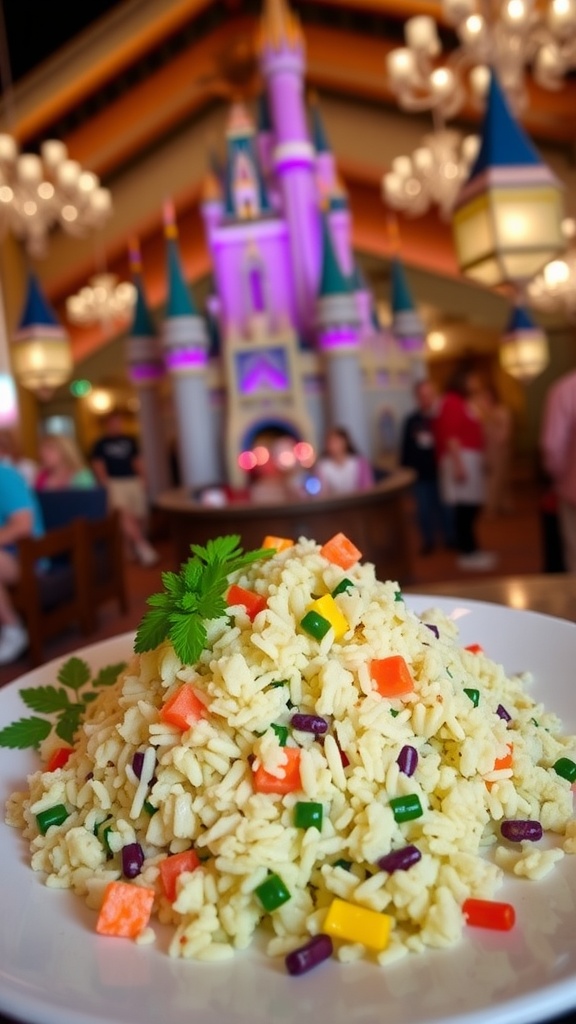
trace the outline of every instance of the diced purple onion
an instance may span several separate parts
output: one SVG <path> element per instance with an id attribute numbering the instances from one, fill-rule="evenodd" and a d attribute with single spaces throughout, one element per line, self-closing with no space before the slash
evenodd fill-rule
<path id="1" fill-rule="evenodd" d="M 537 841 L 541 839 L 543 834 L 543 829 L 541 823 L 535 820 L 506 820 L 501 823 L 500 829 L 502 836 L 506 839 L 512 842 L 520 842 L 526 840 L 533 841 Z"/>
<path id="2" fill-rule="evenodd" d="M 333 949 L 333 944 L 330 936 L 321 933 L 312 937 L 308 943 L 286 955 L 285 962 L 288 973 L 294 976 L 303 974 L 315 967 L 332 955 Z"/>
<path id="3" fill-rule="evenodd" d="M 426 627 L 431 631 L 432 631 L 438 640 L 440 635 L 438 627 L 434 624 L 429 623 L 425 623 Z"/>
<path id="4" fill-rule="evenodd" d="M 418 762 L 418 753 L 415 747 L 406 744 L 401 750 L 397 758 L 397 763 L 402 773 L 408 776 L 412 776 L 416 769 Z"/>
<path id="5" fill-rule="evenodd" d="M 144 862 L 144 854 L 142 848 L 138 842 L 125 845 L 122 849 L 122 866 L 123 874 L 128 878 L 134 878 L 140 874 L 142 866 Z"/>
<path id="6" fill-rule="evenodd" d="M 297 730 L 312 733 L 316 735 L 324 734 L 327 730 L 328 726 L 326 719 L 320 716 L 307 714 L 295 713 L 291 718 L 290 725 Z"/>
<path id="7" fill-rule="evenodd" d="M 400 849 L 395 850 L 384 856 L 377 861 L 378 867 L 385 872 L 392 873 L 399 870 L 407 870 L 421 859 L 421 853 L 418 848 L 412 845 L 408 845 Z"/>
<path id="8" fill-rule="evenodd" d="M 140 779 L 142 771 L 144 759 L 144 751 L 136 751 L 133 756 L 132 763 L 132 768 L 137 778 Z"/>
<path id="9" fill-rule="evenodd" d="M 502 719 L 508 722 L 511 721 L 511 716 L 508 712 L 503 706 L 504 705 L 499 704 L 496 710 L 497 715 Z"/>

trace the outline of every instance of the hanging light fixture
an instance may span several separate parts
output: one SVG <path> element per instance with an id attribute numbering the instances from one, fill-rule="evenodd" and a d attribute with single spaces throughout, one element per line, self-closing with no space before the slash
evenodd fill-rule
<path id="1" fill-rule="evenodd" d="M 125 319 L 131 315 L 136 297 L 136 289 L 132 282 L 120 281 L 114 273 L 102 272 L 91 277 L 87 285 L 66 300 L 66 313 L 68 320 L 72 323 L 80 325 L 100 324 L 105 328 Z"/>
<path id="2" fill-rule="evenodd" d="M 550 0 L 540 3 L 535 0 L 507 0 L 501 3 L 485 0 L 441 0 L 442 20 L 454 29 L 458 38 L 458 45 L 441 63 L 442 47 L 435 20 L 428 15 L 419 15 L 408 19 L 405 24 L 405 46 L 391 50 L 387 58 L 388 79 L 401 107 L 409 111 L 438 110 L 446 119 L 456 115 L 468 97 L 479 106 L 483 105 L 488 85 L 490 68 L 495 69 L 512 109 L 519 115 L 527 108 L 526 72 L 530 69 L 538 85 L 547 90 L 557 90 L 562 87 L 565 76 L 576 67 L 576 0 Z"/>
<path id="3" fill-rule="evenodd" d="M 460 132 L 442 127 L 424 136 L 420 145 L 409 155 L 398 156 L 392 161 L 391 170 L 385 174 L 382 180 L 383 199 L 388 206 L 414 217 L 422 215 L 433 205 L 438 206 L 440 215 L 445 221 L 449 218 L 456 198 L 477 155 L 480 139 L 475 135 L 462 136 Z"/>
<path id="4" fill-rule="evenodd" d="M 513 309 L 501 341 L 499 356 L 502 369 L 525 384 L 541 373 L 547 366 L 549 361 L 547 340 L 544 331 L 534 322 L 525 309 L 520 305 L 516 305 Z"/>
<path id="5" fill-rule="evenodd" d="M 44 296 L 38 278 L 31 270 L 28 275 L 26 299 L 20 321 L 12 340 L 11 350 L 14 373 L 23 386 L 35 392 L 42 398 L 48 398 L 56 388 L 69 379 L 73 366 L 68 334 L 62 326 Z"/>
<path id="6" fill-rule="evenodd" d="M 102 227 L 112 212 L 111 194 L 107 188 L 102 187 L 98 177 L 90 171 L 84 170 L 78 162 L 69 158 L 65 143 L 55 139 L 45 141 L 41 146 L 40 155 L 33 153 L 21 153 L 14 137 L 3 132 L 0 136 L 0 232 L 14 234 L 23 244 L 29 256 L 42 259 L 47 253 L 48 235 L 57 224 L 66 234 L 81 236 L 90 230 Z"/>
<path id="7" fill-rule="evenodd" d="M 526 286 L 526 299 L 531 306 L 544 312 L 563 312 L 570 321 L 576 321 L 576 221 L 572 218 L 566 218 L 563 223 L 563 230 L 567 245 L 567 249 L 562 255 L 546 264 L 541 271 Z"/>
<path id="8" fill-rule="evenodd" d="M 493 287 L 505 283 L 523 286 L 549 261 L 564 250 L 565 242 L 562 229 L 564 200 L 563 189 L 557 178 L 543 162 L 526 134 L 511 114 L 497 79 L 493 73 L 490 83 L 488 102 L 482 125 L 479 153 L 467 180 L 461 189 L 453 208 L 452 225 L 458 263 L 462 272 L 480 283 Z"/>

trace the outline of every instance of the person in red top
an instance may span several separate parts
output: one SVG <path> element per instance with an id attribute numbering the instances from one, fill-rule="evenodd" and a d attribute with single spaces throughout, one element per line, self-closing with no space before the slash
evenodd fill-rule
<path id="1" fill-rule="evenodd" d="M 458 365 L 445 391 L 435 423 L 435 435 L 442 497 L 444 502 L 453 508 L 455 543 L 458 554 L 458 565 L 465 569 L 490 569 L 494 564 L 494 554 L 480 550 L 476 532 L 477 520 L 486 498 L 485 441 L 481 418 L 475 403 L 476 397 L 484 391 L 482 379 L 471 364 L 466 362 Z"/>

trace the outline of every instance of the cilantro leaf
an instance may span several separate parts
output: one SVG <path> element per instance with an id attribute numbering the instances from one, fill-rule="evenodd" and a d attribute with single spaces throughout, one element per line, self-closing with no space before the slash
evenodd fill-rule
<path id="1" fill-rule="evenodd" d="M 29 747 L 38 748 L 40 744 L 50 733 L 52 725 L 49 720 L 33 716 L 26 718 L 22 718 L 0 730 L 0 745 L 11 749 L 24 749 Z"/>
<path id="2" fill-rule="evenodd" d="M 80 704 L 71 706 L 61 714 L 55 728 L 56 734 L 62 739 L 72 745 L 84 710 L 84 706 Z"/>
<path id="3" fill-rule="evenodd" d="M 46 685 L 21 690 L 20 694 L 25 704 L 32 710 L 41 713 L 48 714 L 63 710 L 70 706 L 70 700 L 64 689 Z"/>
<path id="4" fill-rule="evenodd" d="M 73 655 L 61 667 L 57 677 L 59 682 L 71 689 L 77 691 L 89 681 L 91 677 L 91 672 L 87 662 Z"/>
<path id="5" fill-rule="evenodd" d="M 153 595 L 146 600 L 151 609 L 146 612 L 136 631 L 135 650 L 139 653 L 153 649 L 166 639 L 170 640 L 177 654 L 184 663 L 192 664 L 198 659 L 207 642 L 206 621 L 221 617 L 226 611 L 226 596 L 230 575 L 259 559 L 273 557 L 274 549 L 260 549 L 244 552 L 240 545 L 240 535 L 233 534 L 208 540 L 205 546 L 191 545 L 192 556 L 180 566 L 180 573 L 166 572 L 161 574 L 164 591 Z"/>
<path id="6" fill-rule="evenodd" d="M 134 649 L 138 654 L 155 648 L 169 635 L 170 627 L 170 614 L 168 610 L 156 609 L 146 612 L 137 629 L 135 638 Z"/>
<path id="7" fill-rule="evenodd" d="M 113 664 L 100 669 L 93 681 L 93 687 L 106 687 L 114 685 L 119 675 L 126 667 L 125 661 L 117 664 Z M 90 694 L 86 694 L 84 698 L 85 700 L 92 696 Z"/>

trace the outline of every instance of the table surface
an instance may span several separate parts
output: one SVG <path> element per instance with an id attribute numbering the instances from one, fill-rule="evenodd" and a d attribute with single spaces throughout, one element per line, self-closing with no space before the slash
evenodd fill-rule
<path id="1" fill-rule="evenodd" d="M 404 588 L 406 592 L 456 597 L 497 603 L 520 609 L 527 609 L 568 619 L 576 622 L 576 576 L 564 574 L 547 574 L 542 575 L 502 577 L 469 581 L 455 580 L 431 584 L 426 586 L 418 585 Z M 547 1024 L 576 1024 L 576 1010 L 565 1015 L 551 1019 Z M 12 1019 L 0 1013 L 0 1024 L 12 1024 Z"/>
<path id="2" fill-rule="evenodd" d="M 424 585 L 417 584 L 404 587 L 405 592 L 454 597 L 500 604 L 516 609 L 529 610 L 570 620 L 576 622 L 576 575 L 563 574 L 547 574 L 447 581 Z"/>

